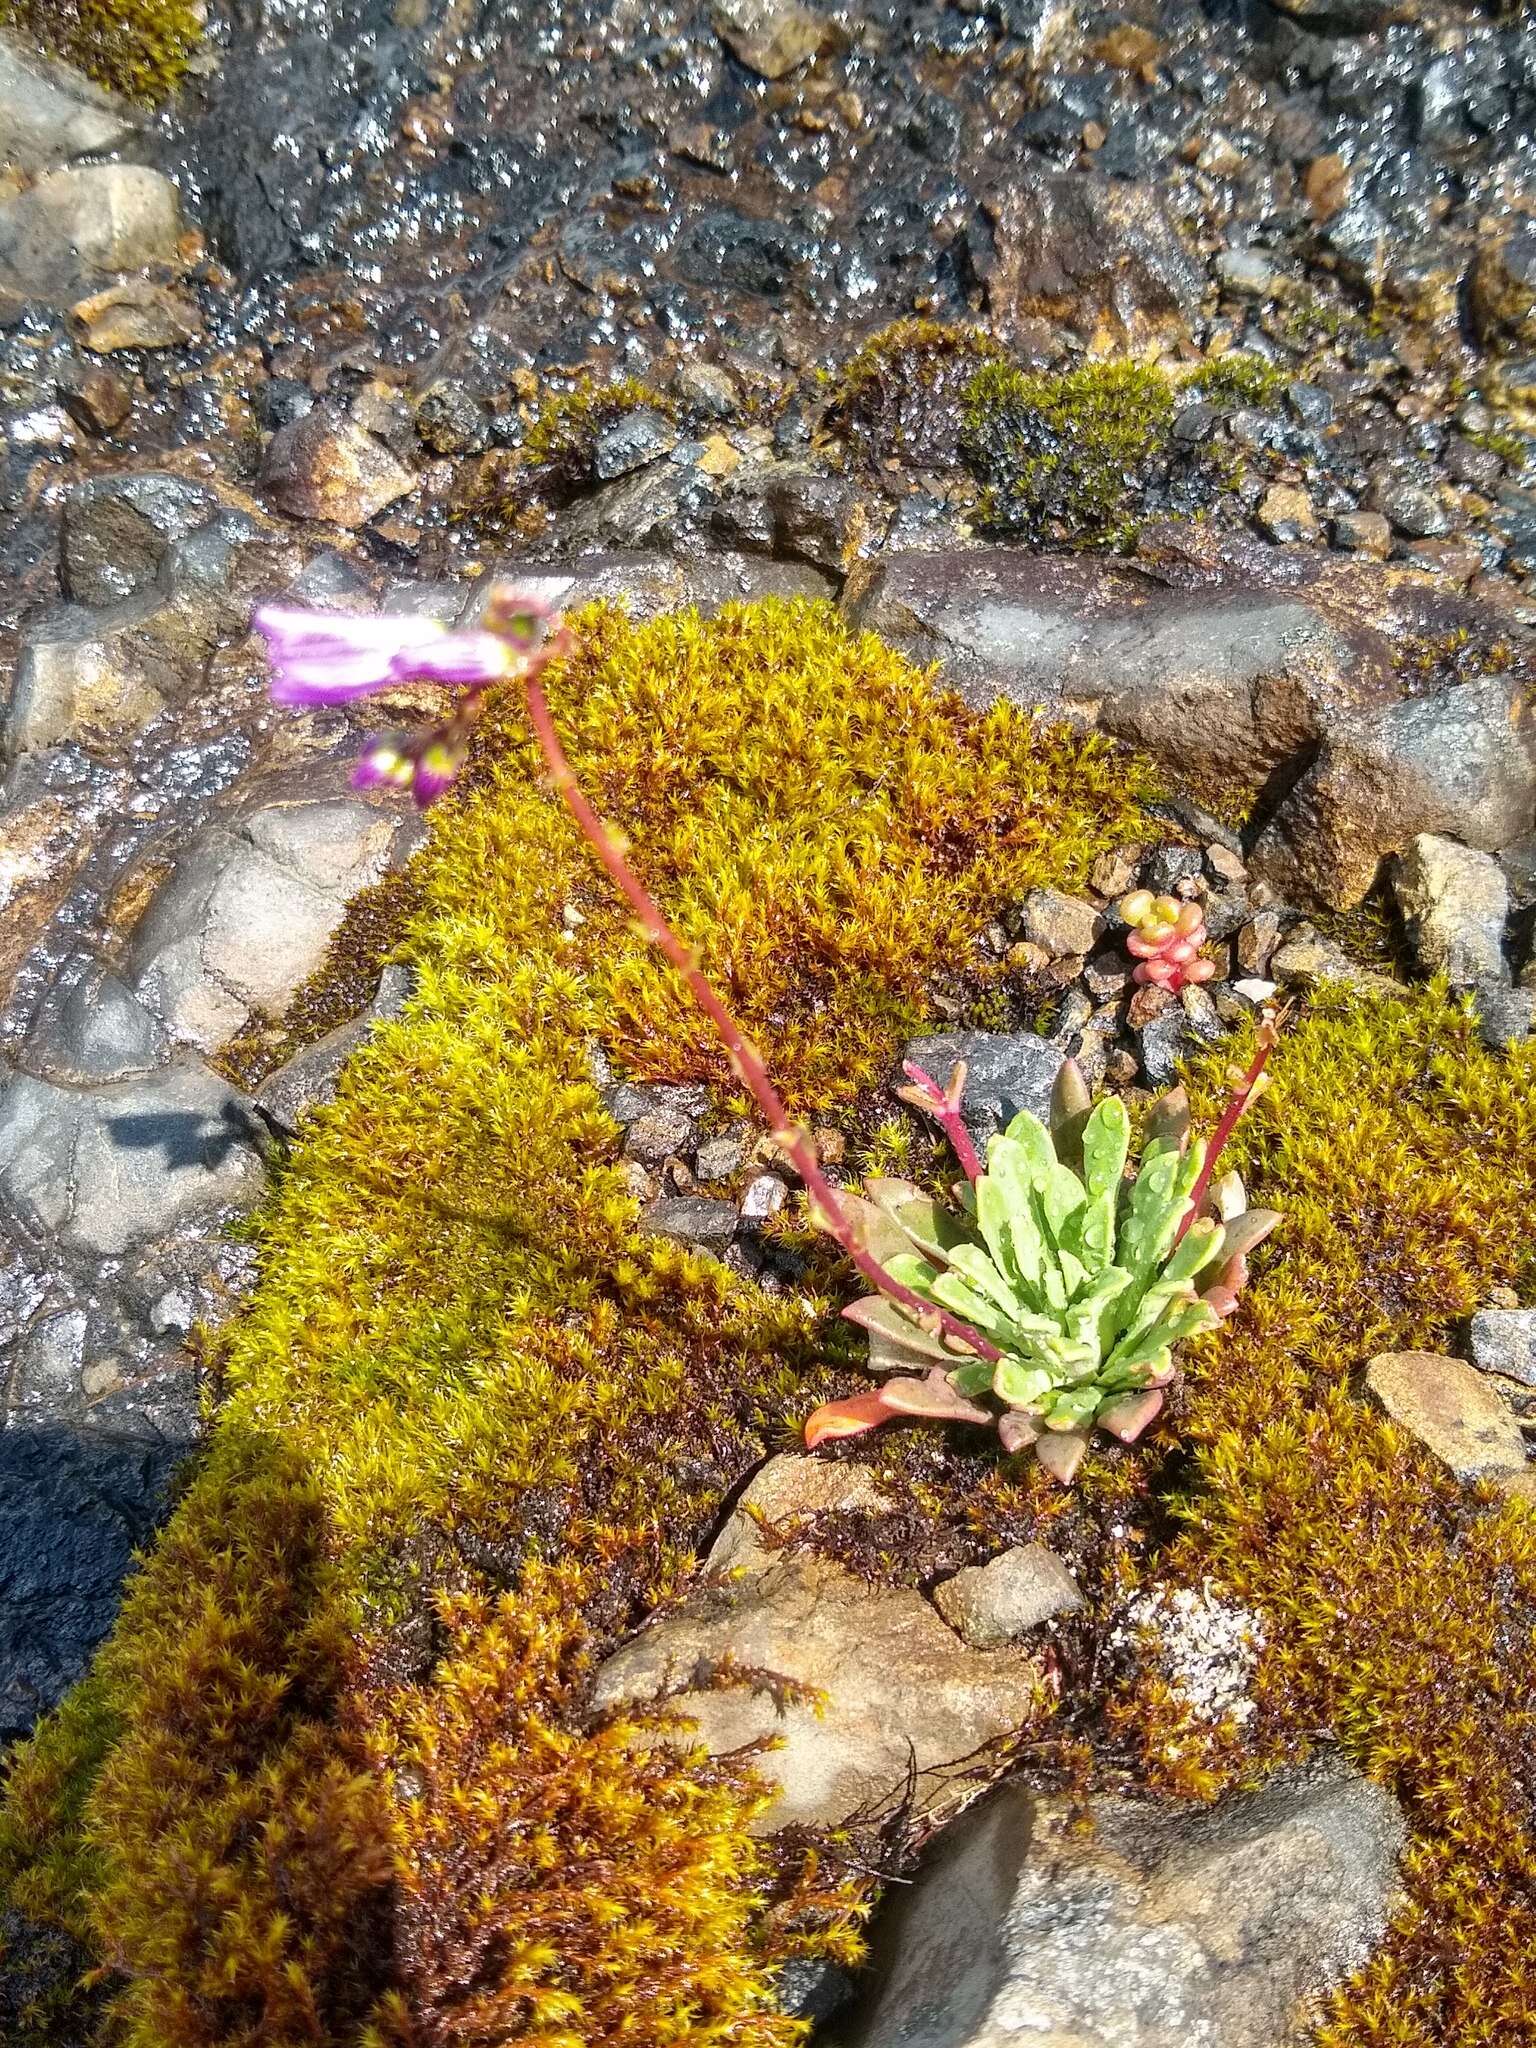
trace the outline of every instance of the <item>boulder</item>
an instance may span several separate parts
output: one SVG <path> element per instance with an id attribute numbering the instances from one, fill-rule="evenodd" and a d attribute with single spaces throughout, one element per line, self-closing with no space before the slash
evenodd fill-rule
<path id="1" fill-rule="evenodd" d="M 1500 864 L 1491 856 L 1430 833 L 1420 833 L 1411 842 L 1393 870 L 1393 889 L 1421 965 L 1427 974 L 1444 973 L 1454 987 L 1507 981 L 1509 971 L 1502 948 L 1510 909 L 1508 883 Z"/>
<path id="2" fill-rule="evenodd" d="M 767 1737 L 780 1739 L 759 1763 L 780 1793 L 758 1825 L 764 1832 L 794 1825 L 830 1826 L 899 1802 L 916 1772 L 916 1805 L 926 1812 L 955 1796 L 949 1781 L 982 1747 L 1025 1728 L 1039 1709 L 1041 1672 L 1032 1658 L 1015 1647 L 979 1651 L 967 1647 L 919 1592 L 870 1584 L 813 1553 L 770 1548 L 765 1531 L 780 1538 L 833 1507 L 884 1513 L 891 1505 L 857 1469 L 797 1458 L 775 1460 L 753 1484 L 707 1561 L 709 1575 L 676 1611 L 663 1616 L 611 1657 L 598 1674 L 593 1700 L 600 1709 L 672 1696 L 711 1753 L 722 1754 Z M 735 1665 L 738 1682 L 713 1690 L 706 1675 Z M 774 1687 L 786 1679 L 802 1696 L 775 1704 Z"/>
<path id="3" fill-rule="evenodd" d="M 176 266 L 183 227 L 179 195 L 170 180 L 152 169 L 121 163 L 59 169 L 44 174 L 29 188 L 0 205 L 0 283 L 23 293 L 64 302 L 95 280 L 153 265 Z"/>
<path id="4" fill-rule="evenodd" d="M 1518 1419 L 1501 1395 L 1473 1365 L 1456 1357 L 1421 1351 L 1378 1354 L 1367 1366 L 1364 1385 L 1385 1412 L 1459 1479 L 1489 1478 L 1525 1495 L 1536 1492 L 1528 1482 L 1524 1439 Z"/>
<path id="5" fill-rule="evenodd" d="M 29 1226 L 51 1234 L 66 1250 L 96 1258 L 116 1257 L 194 1218 L 205 1219 L 254 1199 L 263 1185 L 263 1166 L 252 1143 L 245 1098 L 194 1059 L 109 1086 L 78 1090 L 19 1073 L 0 1095 L 0 1191 Z"/>
<path id="6" fill-rule="evenodd" d="M 127 107 L 68 67 L 48 61 L 0 38 L 0 166 L 9 166 L 31 175 L 54 168 L 77 156 L 107 152 L 128 139 L 139 123 Z"/>
<path id="7" fill-rule="evenodd" d="M 850 2048 L 1279 2048 L 1311 2039 L 1312 2002 L 1366 1961 L 1387 1928 L 1406 1830 L 1392 1796 L 1342 1765 L 1322 1765 L 1278 1776 L 1260 1791 L 1205 1808 L 1100 1796 L 1079 1805 L 1009 1786 L 950 1828 L 916 1881 L 893 1898 L 876 1929 L 872 1993 L 843 2036 Z"/>
<path id="8" fill-rule="evenodd" d="M 339 417 L 319 406 L 279 429 L 266 451 L 260 479 L 268 500 L 276 510 L 294 519 L 322 520 L 346 528 L 359 527 L 415 488 L 416 479 L 375 435 L 351 418 Z"/>
<path id="9" fill-rule="evenodd" d="M 1124 350 L 1136 353 L 1186 337 L 1205 290 L 1205 270 L 1185 245 L 1158 195 L 1147 186 L 1090 172 L 1045 172 L 1026 169 L 983 202 L 961 245 L 962 269 L 983 294 L 990 325 L 1006 334 L 1031 321 L 1065 326 L 1097 353 Z"/>
<path id="10" fill-rule="evenodd" d="M 253 1015 L 280 1016 L 301 983 L 319 968 L 351 895 L 382 876 L 407 849 L 415 833 L 396 811 L 360 795 L 277 801 L 257 806 L 235 821 L 207 826 L 194 838 L 146 911 L 132 939 L 126 975 L 136 995 L 177 1041 L 210 1052 L 227 1042 Z"/>
<path id="11" fill-rule="evenodd" d="M 1421 832 L 1452 837 L 1479 851 L 1494 852 L 1528 834 L 1536 817 L 1536 724 L 1527 705 L 1527 689 L 1518 677 L 1492 675 L 1433 695 L 1348 711 L 1332 717 L 1317 759 L 1288 793 L 1259 839 L 1250 864 L 1287 893 L 1341 908 L 1355 907 L 1369 891 L 1386 854 L 1403 851 Z"/>
<path id="12" fill-rule="evenodd" d="M 1037 1542 L 1008 1549 L 981 1567 L 966 1567 L 934 1588 L 933 1600 L 942 1616 L 974 1648 L 989 1648 L 1015 1641 L 1055 1616 L 1079 1610 L 1085 1604 L 1072 1575 L 1056 1554 Z"/>
<path id="13" fill-rule="evenodd" d="M 1254 783 L 1319 739 L 1334 720 L 1352 708 L 1386 702 L 1397 694 L 1390 648 L 1380 633 L 1338 624 L 1312 605 L 1304 590 L 1229 587 L 1198 591 L 1176 589 L 1126 566 L 1071 558 L 1045 558 L 1010 549 L 980 548 L 891 558 L 853 578 L 845 601 L 853 623 L 873 630 L 919 663 L 940 662 L 944 679 L 977 708 L 1004 697 L 1139 744 L 1174 769 L 1194 767 Z"/>
<path id="14" fill-rule="evenodd" d="M 580 560 L 518 572 L 520 586 L 571 611 L 596 600 L 622 603 L 632 618 L 644 620 L 669 610 L 692 607 L 709 617 L 726 603 L 776 597 L 829 598 L 837 589 L 831 578 L 803 562 L 785 562 L 728 551 L 695 559 L 678 559 L 666 553 L 620 550 L 581 555 Z"/>
<path id="15" fill-rule="evenodd" d="M 715 0 L 711 15 L 721 40 L 741 62 L 767 80 L 779 81 L 817 55 L 830 39 L 831 29 L 825 18 L 794 0 Z"/>

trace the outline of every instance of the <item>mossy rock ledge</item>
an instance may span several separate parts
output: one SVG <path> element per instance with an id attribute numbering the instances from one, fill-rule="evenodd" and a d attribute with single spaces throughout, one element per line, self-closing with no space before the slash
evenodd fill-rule
<path id="1" fill-rule="evenodd" d="M 1 2012 L 19 2048 L 543 2048 L 794 2043 L 864 1957 L 882 1875 L 906 1876 L 959 1808 L 932 1871 L 988 1855 L 1001 1919 L 1036 1894 L 1024 1840 L 1053 1843 L 1085 1899 L 1106 1856 L 1121 1887 L 1092 1945 L 1057 1938 L 1025 1985 L 1055 2025 L 1089 2024 L 1070 1987 L 1119 1985 L 1150 1926 L 1223 1950 L 1185 1880 L 1283 1921 L 1286 1966 L 1240 1998 L 1214 1962 L 1155 2039 L 1313 2040 L 1323 2048 L 1502 2048 L 1536 2040 L 1531 1752 L 1536 1526 L 1520 1487 L 1450 1471 L 1367 1394 L 1364 1370 L 1380 1354 L 1457 1353 L 1468 1317 L 1532 1297 L 1536 1047 L 1486 1048 L 1469 1005 L 1442 984 L 1319 988 L 1290 1022 L 1232 1151 L 1254 1199 L 1285 1214 L 1235 1318 L 1188 1349 L 1182 1392 L 1147 1438 L 1095 1451 L 1070 1491 L 963 1428 L 887 1430 L 820 1456 L 795 1500 L 752 1514 L 816 1403 L 869 1385 L 843 1306 L 854 1290 L 780 1176 L 761 1274 L 642 1227 L 649 1161 L 624 1089 L 703 1125 L 732 1196 L 773 1164 L 721 1053 L 601 883 L 510 701 L 487 715 L 470 768 L 409 867 L 387 935 L 414 972 L 414 995 L 351 1055 L 331 1102 L 308 1117 L 256 1223 L 260 1277 L 213 1345 L 221 1393 L 206 1442 L 92 1672 L 13 1756 L 0 1812 Z M 1007 702 L 978 713 L 822 605 L 786 601 L 633 623 L 607 606 L 577 616 L 578 651 L 548 675 L 555 715 L 584 784 L 840 1172 L 949 1170 L 885 1094 L 903 1045 L 920 1033 L 1019 1022 L 1006 993 L 1014 907 L 1074 897 L 1163 837 L 1150 770 L 1128 751 L 1041 725 Z M 718 1739 L 738 1700 L 756 1701 L 750 1733 L 801 1735 L 816 1715 L 796 1674 L 697 1657 L 669 1689 L 618 1684 L 616 1667 L 768 1580 L 885 1617 L 1005 1703 L 958 1769 L 879 1801 L 774 1813 L 775 1753 Z M 862 2048 L 972 2040 L 1000 1987 L 968 1964 L 942 2013 L 903 1993 L 882 1906 L 862 2015 L 844 2023 Z M 1240 1021 L 1208 1049 L 1183 1044 L 1198 1128 L 1211 1128 L 1254 1027 Z M 337 1028 L 339 1005 L 311 986 L 284 1042 L 244 1048 L 258 1062 Z M 701 1726 L 690 1738 L 670 1694 L 686 1675 Z M 377 903 L 356 943 L 376 961 Z"/>

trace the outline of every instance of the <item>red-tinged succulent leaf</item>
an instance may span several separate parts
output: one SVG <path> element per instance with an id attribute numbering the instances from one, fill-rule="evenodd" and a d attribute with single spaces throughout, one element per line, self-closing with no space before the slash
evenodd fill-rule
<path id="1" fill-rule="evenodd" d="M 1080 1431 L 1048 1433 L 1040 1439 L 1035 1448 L 1037 1457 L 1043 1468 L 1061 1485 L 1071 1485 L 1088 1447 L 1088 1436 Z"/>
<path id="2" fill-rule="evenodd" d="M 898 1305 L 884 1296 L 871 1295 L 849 1304 L 842 1312 L 844 1318 L 897 1346 L 903 1347 L 920 1358 L 949 1359 L 955 1355 L 935 1331 L 920 1328 Z"/>
<path id="3" fill-rule="evenodd" d="M 1127 934 L 1126 949 L 1133 957 L 1143 961 L 1151 960 L 1161 955 L 1168 942 L 1167 938 L 1157 939 L 1149 939 L 1137 930 Z"/>
<path id="4" fill-rule="evenodd" d="M 892 1413 L 932 1420 L 965 1422 L 990 1425 L 996 1420 L 993 1413 L 956 1392 L 942 1372 L 933 1371 L 921 1380 L 893 1379 L 880 1388 L 878 1397 Z"/>
<path id="5" fill-rule="evenodd" d="M 998 1426 L 999 1435 L 1005 1450 L 1011 1454 L 1027 1449 L 1038 1441 L 1041 1433 L 1040 1427 L 1033 1417 L 1021 1411 L 1011 1411 L 1000 1419 Z"/>
<path id="6" fill-rule="evenodd" d="M 1235 1311 L 1240 1293 L 1248 1278 L 1247 1262 L 1243 1254 L 1238 1253 L 1224 1263 L 1207 1288 L 1201 1291 L 1200 1299 L 1215 1312 L 1219 1319 L 1225 1319 Z"/>
<path id="7" fill-rule="evenodd" d="M 1150 1387 L 1141 1391 L 1125 1395 L 1105 1406 L 1096 1417 L 1098 1426 L 1125 1443 L 1132 1443 L 1155 1418 L 1164 1405 L 1165 1396 L 1161 1389 Z"/>
<path id="8" fill-rule="evenodd" d="M 822 1404 L 808 1417 L 803 1430 L 804 1440 L 808 1449 L 815 1449 L 822 1443 L 860 1434 L 892 1419 L 892 1411 L 884 1405 L 879 1392 L 872 1392 Z"/>
<path id="9" fill-rule="evenodd" d="M 887 1207 L 850 1191 L 840 1194 L 840 1201 L 860 1245 L 883 1265 L 896 1256 L 917 1251 L 918 1247 L 896 1221 Z M 819 1228 L 827 1228 L 824 1219 L 813 1217 Z"/>
<path id="10" fill-rule="evenodd" d="M 1184 981 L 1199 985 L 1214 978 L 1218 971 L 1217 963 L 1208 957 L 1202 956 L 1191 961 L 1183 971 Z"/>

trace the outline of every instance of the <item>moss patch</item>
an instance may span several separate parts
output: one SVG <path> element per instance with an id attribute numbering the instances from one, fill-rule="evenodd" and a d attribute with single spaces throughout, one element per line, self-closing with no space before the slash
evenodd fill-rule
<path id="1" fill-rule="evenodd" d="M 1250 351 L 1233 351 L 1226 355 L 1208 360 L 1189 379 L 1184 388 L 1212 404 L 1267 408 L 1278 403 L 1288 381 L 1287 372 Z"/>
<path id="2" fill-rule="evenodd" d="M 0 22 L 51 54 L 68 61 L 104 87 L 146 104 L 156 104 L 176 89 L 202 36 L 201 22 L 191 0 L 0 0 Z"/>
<path id="3" fill-rule="evenodd" d="M 1465 1007 L 1434 988 L 1400 1000 L 1327 995 L 1283 1041 L 1271 1068 L 1277 1085 L 1240 1129 L 1236 1146 L 1251 1186 L 1286 1219 L 1237 1320 L 1193 1361 L 1183 1436 L 1192 1461 L 1173 1504 L 1184 1526 L 1159 1569 L 1191 1585 L 1210 1577 L 1263 1614 L 1269 1640 L 1259 1668 L 1257 1737 L 1204 1736 L 1156 1686 L 1119 1702 L 1117 1721 L 1140 1745 L 1155 1782 L 1204 1797 L 1326 1731 L 1405 1801 L 1414 1836 L 1403 1869 L 1409 1895 L 1383 1950 L 1334 2000 L 1318 2040 L 1335 2048 L 1510 2048 L 1536 2039 L 1529 1985 L 1536 1851 L 1529 1763 L 1536 1726 L 1536 1525 L 1529 1507 L 1456 1483 L 1357 1393 L 1356 1374 L 1379 1350 L 1454 1345 L 1458 1323 L 1497 1285 L 1532 1286 L 1530 1218 L 1536 1191 L 1536 1046 L 1497 1056 L 1481 1048 Z M 1200 1077 L 1198 1110 L 1210 1113 L 1218 1087 L 1216 1059 Z"/>
<path id="4" fill-rule="evenodd" d="M 1005 360 L 1000 346 L 981 329 L 907 317 L 892 323 L 867 340 L 846 365 L 835 385 L 826 422 L 864 460 L 878 464 L 897 461 L 908 468 L 949 468 L 957 461 L 966 393 L 979 368 Z"/>
<path id="5" fill-rule="evenodd" d="M 1131 361 L 1115 361 L 1047 376 L 996 364 L 979 370 L 967 388 L 961 448 L 983 486 L 982 522 L 1036 539 L 1091 543 L 1125 543 L 1133 533 L 1138 496 L 1166 469 L 1174 406 L 1172 388 L 1162 372 Z"/>
<path id="6" fill-rule="evenodd" d="M 277 1188 L 262 1226 L 263 1274 L 252 1302 L 219 1341 L 226 1395 L 208 1452 L 132 1592 L 94 1680 L 18 1754 L 0 1829 L 0 1879 L 17 1905 L 86 1939 L 107 1970 L 113 2010 L 100 2038 L 133 2048 L 381 2048 L 414 2043 L 792 2042 L 799 2029 L 771 2013 L 771 1959 L 785 1944 L 848 1954 L 857 1891 L 774 1874 L 747 1830 L 761 1797 L 748 1773 L 651 1747 L 635 1721 L 589 1725 L 582 1708 L 587 1660 L 682 1581 L 725 1492 L 823 1396 L 845 1390 L 850 1342 L 811 1280 L 803 1297 L 767 1297 L 712 1262 L 639 1232 L 582 1048 L 596 1038 L 637 1074 L 733 1083 L 669 976 L 620 914 L 537 772 L 536 756 L 512 708 L 487 719 L 472 770 L 413 868 L 416 999 L 356 1057 Z M 837 1112 L 883 1075 L 922 1013 L 927 978 L 1031 885 L 1079 886 L 1097 850 L 1144 834 L 1137 773 L 1100 744 L 1041 731 L 1008 706 L 971 717 L 870 637 L 850 639 L 828 609 L 796 603 L 631 625 L 602 609 L 580 617 L 581 653 L 548 680 L 572 760 L 662 901 L 763 1046 L 793 1107 Z M 985 1547 L 989 1523 L 1033 1525 L 1037 1495 L 984 1455 L 933 1440 L 910 1451 L 958 1549 Z"/>

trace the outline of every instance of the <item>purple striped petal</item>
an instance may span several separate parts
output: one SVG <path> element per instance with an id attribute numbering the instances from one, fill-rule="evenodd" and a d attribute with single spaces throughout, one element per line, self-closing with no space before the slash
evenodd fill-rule
<path id="1" fill-rule="evenodd" d="M 267 641 L 273 668 L 271 695 L 275 703 L 289 706 L 342 704 L 411 678 L 424 678 L 452 685 L 485 685 L 509 672 L 509 651 L 494 635 L 481 630 L 453 634 L 432 621 L 406 614 L 372 617 L 321 613 L 269 605 L 257 610 L 252 623 Z"/>

